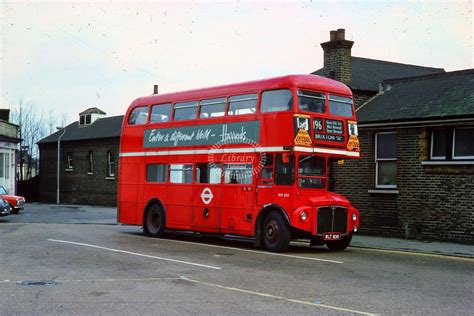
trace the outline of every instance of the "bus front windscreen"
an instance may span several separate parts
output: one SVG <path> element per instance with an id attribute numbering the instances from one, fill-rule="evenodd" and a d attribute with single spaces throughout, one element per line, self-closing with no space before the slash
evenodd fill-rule
<path id="1" fill-rule="evenodd" d="M 321 157 L 317 157 L 314 155 L 300 155 L 298 161 L 298 183 L 299 187 L 304 188 L 324 188 L 326 180 L 326 163 L 325 158 Z"/>
<path id="2" fill-rule="evenodd" d="M 348 117 L 353 117 L 352 99 L 344 97 L 329 95 L 329 111 L 331 115 L 334 115 Z"/>

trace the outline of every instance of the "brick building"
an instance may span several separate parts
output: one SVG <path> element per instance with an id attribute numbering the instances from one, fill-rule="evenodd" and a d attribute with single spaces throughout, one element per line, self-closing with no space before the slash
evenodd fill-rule
<path id="1" fill-rule="evenodd" d="M 118 161 L 119 145 L 123 116 L 106 117 L 104 112 L 96 108 L 91 108 L 79 114 L 79 121 L 75 122 L 39 141 L 38 145 L 40 150 L 40 186 L 39 190 L 40 200 L 44 202 L 56 203 L 57 159 L 57 144 L 60 136 L 60 202 L 66 204 L 116 205 Z"/>
<path id="2" fill-rule="evenodd" d="M 16 174 L 17 170 L 16 161 L 19 160 L 18 155 L 18 145 L 21 140 L 18 136 L 19 134 L 19 126 L 9 122 L 10 110 L 8 109 L 0 109 L 0 186 L 2 186 L 10 193 L 14 195 L 17 191 Z"/>
<path id="3" fill-rule="evenodd" d="M 340 80 L 350 86 L 354 94 L 358 120 L 362 159 L 334 163 L 331 169 L 332 176 L 331 189 L 347 196 L 361 212 L 361 232 L 401 237 L 474 242 L 474 209 L 472 205 L 474 198 L 474 70 L 446 72 L 442 69 L 416 66 L 350 56 L 353 42 L 344 40 L 344 30 L 331 31 L 331 41 L 321 44 L 324 50 L 324 68 L 313 73 Z"/>

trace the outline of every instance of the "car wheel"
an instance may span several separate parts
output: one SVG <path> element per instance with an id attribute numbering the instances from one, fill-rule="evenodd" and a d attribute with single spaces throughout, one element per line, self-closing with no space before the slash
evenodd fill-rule
<path id="1" fill-rule="evenodd" d="M 265 248 L 269 251 L 276 252 L 280 252 L 284 251 L 288 248 L 291 237 L 290 229 L 289 229 L 288 225 L 279 213 L 275 211 L 271 211 L 265 218 L 263 222 L 262 232 L 263 236 L 263 243 Z"/>
<path id="2" fill-rule="evenodd" d="M 11 210 L 11 212 L 9 213 L 14 214 L 18 214 L 20 211 L 20 209 L 15 208 L 11 205 L 10 204 Z"/>
<path id="3" fill-rule="evenodd" d="M 341 251 L 345 249 L 349 246 L 350 243 L 352 238 L 352 234 L 347 235 L 349 236 L 344 236 L 340 239 L 342 240 L 334 241 L 327 241 L 326 244 L 328 248 L 332 250 Z"/>
<path id="4" fill-rule="evenodd" d="M 144 218 L 144 222 L 143 227 L 145 235 L 153 237 L 163 237 L 165 230 L 165 214 L 161 206 L 157 204 L 151 204 L 146 211 Z"/>

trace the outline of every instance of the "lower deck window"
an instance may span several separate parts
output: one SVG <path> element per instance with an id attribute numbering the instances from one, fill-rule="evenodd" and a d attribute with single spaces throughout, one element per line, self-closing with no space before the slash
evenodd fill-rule
<path id="1" fill-rule="evenodd" d="M 275 154 L 275 169 L 274 180 L 276 185 L 293 185 L 294 181 L 294 175 L 295 171 L 294 166 L 294 155 L 283 153 L 285 154 Z"/>
<path id="2" fill-rule="evenodd" d="M 147 166 L 147 182 L 153 182 L 162 183 L 166 182 L 167 174 L 167 165 L 165 164 L 150 164 L 148 165 Z"/>
<path id="3" fill-rule="evenodd" d="M 196 166 L 196 182 L 199 183 L 203 183 L 216 184 L 221 183 L 222 172 L 221 165 L 220 163 L 198 163 Z"/>
<path id="4" fill-rule="evenodd" d="M 253 172 L 252 164 L 224 164 L 224 179 L 226 184 L 252 184 Z"/>
<path id="5" fill-rule="evenodd" d="M 170 182 L 173 183 L 192 183 L 193 175 L 193 165 L 191 164 L 170 164 Z"/>

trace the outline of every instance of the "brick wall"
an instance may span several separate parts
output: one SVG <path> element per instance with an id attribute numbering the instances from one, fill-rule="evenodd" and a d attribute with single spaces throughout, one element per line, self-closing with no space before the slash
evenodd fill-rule
<path id="1" fill-rule="evenodd" d="M 118 158 L 119 146 L 119 138 L 114 139 L 92 140 L 85 141 L 61 142 L 60 193 L 60 202 L 63 204 L 73 204 L 106 205 L 115 206 L 117 197 Z M 56 203 L 56 167 L 57 143 L 40 144 L 40 200 L 44 202 Z M 112 151 L 115 157 L 115 178 L 107 177 L 107 151 Z M 71 153 L 73 158 L 73 171 L 65 171 L 67 153 Z M 93 174 L 88 174 L 89 166 L 89 151 L 93 151 Z"/>
<path id="2" fill-rule="evenodd" d="M 352 73 L 351 50 L 353 43 L 352 41 L 340 40 L 322 43 L 321 45 L 324 51 L 324 61 L 323 76 L 342 82 L 346 84 L 351 84 Z"/>
<path id="3" fill-rule="evenodd" d="M 346 160 L 344 165 L 332 164 L 331 173 L 331 189 L 346 196 L 361 213 L 361 224 L 360 231 L 364 233 L 402 237 L 464 242 L 474 243 L 474 209 L 472 205 L 474 200 L 474 166 L 423 166 L 420 162 L 429 158 L 429 128 L 394 129 L 397 133 L 397 186 L 398 194 L 368 193 L 369 189 L 375 189 L 375 172 L 374 151 L 375 129 L 360 128 L 360 135 L 362 158 L 358 160 Z"/>

